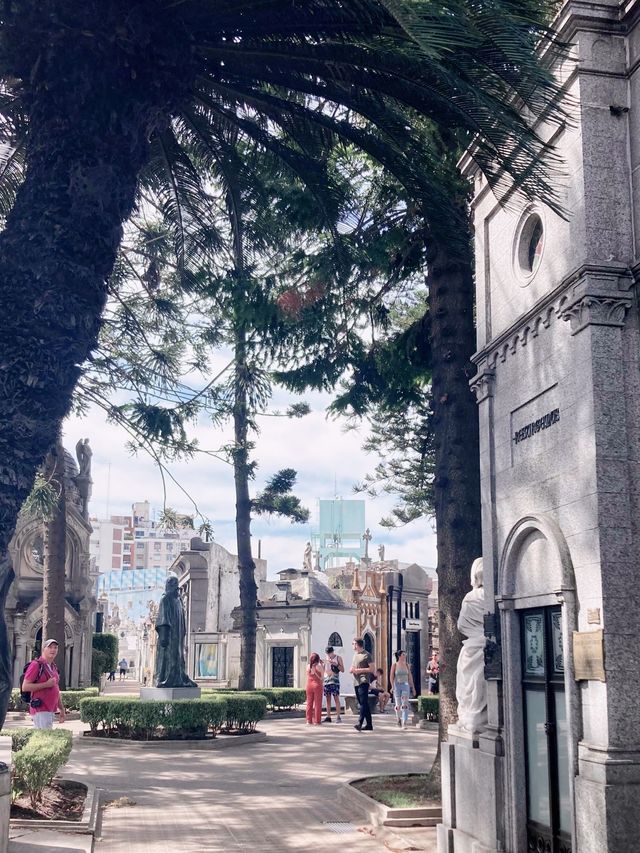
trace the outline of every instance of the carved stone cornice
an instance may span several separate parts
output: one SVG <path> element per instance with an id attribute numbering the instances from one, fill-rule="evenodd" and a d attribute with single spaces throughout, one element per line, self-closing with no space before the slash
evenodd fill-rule
<path id="1" fill-rule="evenodd" d="M 632 302 L 632 296 L 628 293 L 586 293 L 570 304 L 565 304 L 559 312 L 559 318 L 569 322 L 571 327 L 571 334 L 575 335 L 588 326 L 592 325 L 622 327 L 628 310 Z"/>
<path id="2" fill-rule="evenodd" d="M 470 380 L 470 387 L 475 395 L 478 404 L 482 402 L 488 398 L 493 396 L 494 392 L 495 378 L 495 371 L 486 369 L 480 372 Z"/>
<path id="3" fill-rule="evenodd" d="M 628 308 L 632 301 L 631 289 L 639 280 L 628 267 L 615 262 L 607 263 L 585 263 L 566 276 L 558 286 L 521 316 L 510 326 L 490 341 L 472 357 L 472 361 L 482 368 L 482 372 L 495 370 L 498 363 L 503 363 L 542 332 L 550 327 L 554 319 L 572 320 L 577 328 L 571 328 L 572 336 L 589 324 L 596 325 L 622 326 Z M 582 303 L 582 316 L 574 317 L 581 312 L 573 308 Z M 480 374 L 471 381 L 479 378 Z"/>

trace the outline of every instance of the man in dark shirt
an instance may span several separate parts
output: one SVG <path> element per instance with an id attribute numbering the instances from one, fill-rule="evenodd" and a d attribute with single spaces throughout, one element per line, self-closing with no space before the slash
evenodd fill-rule
<path id="1" fill-rule="evenodd" d="M 364 641 L 358 638 L 353 640 L 354 657 L 350 671 L 354 678 L 355 695 L 359 706 L 359 720 L 355 727 L 358 731 L 369 731 L 373 730 L 369 699 L 369 687 L 371 676 L 375 676 L 375 671 L 371 657 L 364 647 Z"/>

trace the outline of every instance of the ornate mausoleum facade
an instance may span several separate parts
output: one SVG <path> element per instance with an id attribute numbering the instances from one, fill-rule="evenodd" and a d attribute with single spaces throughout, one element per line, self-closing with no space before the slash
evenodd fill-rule
<path id="1" fill-rule="evenodd" d="M 572 45 L 572 57 L 561 61 L 555 69 L 563 83 L 572 120 L 559 127 L 537 129 L 555 143 L 565 162 L 566 179 L 558 183 L 569 218 L 563 220 L 544 205 L 512 201 L 501 207 L 469 160 L 467 170 L 474 183 L 478 344 L 475 389 L 479 406 L 484 570 L 484 679 L 487 702 L 485 721 L 473 730 L 452 726 L 443 749 L 443 821 L 438 835 L 439 853 L 622 853 L 639 849 L 640 781 L 640 656 L 637 650 L 640 621 L 640 340 L 638 285 L 640 277 L 640 3 L 603 0 L 598 3 L 566 2 L 557 20 L 562 41 Z"/>
<path id="2" fill-rule="evenodd" d="M 77 452 L 79 463 L 65 450 L 66 537 L 65 606 L 65 654 L 67 687 L 89 686 L 91 682 L 91 670 L 93 619 L 96 607 L 95 590 L 96 575 L 92 568 L 89 553 L 89 541 L 92 528 L 88 520 L 88 504 L 91 486 L 90 467 L 91 452 L 87 441 L 78 443 Z M 43 528 L 42 521 L 22 513 L 9 548 L 16 576 L 7 599 L 6 614 L 9 644 L 13 648 L 14 664 L 14 686 L 18 686 L 23 667 L 41 649 L 42 635 L 42 602 L 44 559 Z"/>

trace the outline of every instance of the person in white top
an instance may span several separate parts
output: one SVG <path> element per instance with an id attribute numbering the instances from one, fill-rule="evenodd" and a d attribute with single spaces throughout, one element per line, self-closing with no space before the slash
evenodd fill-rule
<path id="1" fill-rule="evenodd" d="M 336 722 L 342 722 L 341 717 L 340 694 L 340 673 L 344 671 L 344 665 L 341 657 L 336 654 L 332 646 L 326 646 L 326 657 L 324 661 L 324 684 L 323 688 L 326 704 L 326 716 L 323 721 L 330 724 L 331 720 L 331 698 L 333 695 L 336 711 Z"/>

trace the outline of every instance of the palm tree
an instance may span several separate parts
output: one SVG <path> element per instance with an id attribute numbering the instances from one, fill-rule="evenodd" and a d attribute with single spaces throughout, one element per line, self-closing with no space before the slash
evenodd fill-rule
<path id="1" fill-rule="evenodd" d="M 318 0 L 217 1 L 125 0 L 25 0 L 19 4 L 7 0 L 0 19 L 0 73 L 2 77 L 3 137 L 25 160 L 25 179 L 6 188 L 2 200 L 12 202 L 0 240 L 0 292 L 4 301 L 5 330 L 0 345 L 0 361 L 5 375 L 0 391 L 4 419 L 0 450 L 5 468 L 0 480 L 0 553 L 4 553 L 36 471 L 69 408 L 82 365 L 94 349 L 106 296 L 106 281 L 114 263 L 124 222 L 134 207 L 140 179 L 157 186 L 185 229 L 206 211 L 186 202 L 179 185 L 199 183 L 196 169 L 185 148 L 186 142 L 214 166 L 238 134 L 279 156 L 315 188 L 320 204 L 332 205 L 317 155 L 329 138 L 345 140 L 368 151 L 424 200 L 435 224 L 444 193 L 438 176 L 439 161 L 423 119 L 436 120 L 451 132 L 477 136 L 473 154 L 491 179 L 502 171 L 520 181 L 524 192 L 552 194 L 545 145 L 519 116 L 515 95 L 536 115 L 547 105 L 556 88 L 535 57 L 536 43 L 544 34 L 542 2 L 498 2 L 365 0 L 348 4 Z"/>
<path id="2" fill-rule="evenodd" d="M 549 11 L 545 0 L 359 0 L 349 4 L 319 0 L 215 0 L 66 0 L 6 0 L 0 14 L 1 140 L 9 145 L 2 155 L 3 184 L 0 201 L 8 211 L 0 242 L 0 288 L 5 326 L 0 346 L 0 403 L 4 415 L 0 444 L 0 520 L 1 590 L 10 567 L 5 554 L 21 505 L 69 407 L 83 365 L 94 349 L 124 222 L 133 211 L 141 181 L 156 187 L 179 223 L 177 249 L 184 248 L 181 235 L 208 212 L 181 191 L 198 187 L 199 175 L 187 147 L 215 169 L 238 134 L 278 156 L 315 189 L 319 204 L 331 210 L 333 202 L 318 153 L 336 138 L 363 149 L 393 173 L 424 206 L 432 232 L 445 244 L 452 222 L 438 213 L 446 201 L 446 184 L 440 180 L 441 151 L 431 131 L 434 123 L 459 142 L 474 140 L 473 156 L 497 189 L 508 192 L 516 181 L 525 195 L 555 198 L 549 173 L 552 153 L 521 116 L 520 108 L 551 121 L 562 118 L 553 101 L 557 87 L 536 56 L 540 40 L 551 40 L 543 23 Z"/>

